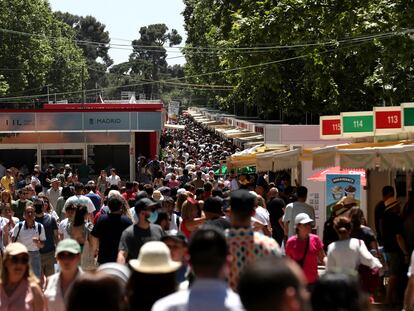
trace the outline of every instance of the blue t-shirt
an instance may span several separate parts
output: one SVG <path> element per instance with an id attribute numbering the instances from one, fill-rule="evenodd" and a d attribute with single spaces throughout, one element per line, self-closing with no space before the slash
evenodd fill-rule
<path id="1" fill-rule="evenodd" d="M 86 197 L 90 198 L 90 199 L 94 205 L 95 206 L 95 210 L 94 214 L 98 212 L 100 210 L 101 206 L 101 197 L 98 195 L 94 193 L 89 193 L 85 195 Z"/>
<path id="2" fill-rule="evenodd" d="M 35 221 L 42 224 L 44 228 L 46 237 L 46 240 L 43 248 L 39 249 L 40 253 L 48 253 L 54 251 L 55 251 L 54 230 L 58 230 L 57 222 L 56 222 L 55 218 L 54 218 L 48 214 L 44 214 L 44 216 L 42 217 L 37 217 L 36 216 Z"/>

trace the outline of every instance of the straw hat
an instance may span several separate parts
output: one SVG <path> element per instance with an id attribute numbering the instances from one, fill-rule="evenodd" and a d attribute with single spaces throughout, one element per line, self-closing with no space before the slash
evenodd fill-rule
<path id="1" fill-rule="evenodd" d="M 153 274 L 157 274 L 174 272 L 180 268 L 181 264 L 180 262 L 176 262 L 172 260 L 169 248 L 167 247 L 165 243 L 158 241 L 152 241 L 144 244 L 141 248 L 139 254 L 138 259 L 133 259 L 129 261 L 130 266 L 137 272 Z"/>
<path id="2" fill-rule="evenodd" d="M 155 190 L 154 192 L 153 190 L 152 198 L 157 201 L 163 201 L 164 199 L 164 197 L 159 190 Z"/>
<path id="3" fill-rule="evenodd" d="M 338 216 L 344 213 L 353 207 L 358 205 L 356 200 L 352 197 L 344 196 L 333 206 L 332 211 L 335 216 Z"/>

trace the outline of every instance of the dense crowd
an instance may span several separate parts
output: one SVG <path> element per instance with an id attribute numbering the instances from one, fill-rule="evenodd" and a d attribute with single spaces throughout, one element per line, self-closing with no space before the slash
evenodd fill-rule
<path id="1" fill-rule="evenodd" d="M 137 181 L 123 181 L 114 169 L 102 170 L 97 178 L 90 178 L 86 164 L 74 170 L 69 164 L 56 168 L 49 163 L 45 171 L 35 165 L 32 174 L 0 165 L 1 185 L 0 249 L 2 258 L 0 290 L 0 310 L 249 310 L 368 310 L 373 308 L 372 302 L 381 296 L 382 280 L 387 272 L 389 303 L 401 303 L 398 286 L 406 288 L 400 277 L 412 249 L 400 240 L 403 233 L 399 227 L 398 203 L 388 189 L 377 209 L 379 244 L 373 230 L 367 227 L 362 211 L 351 198 L 342 198 L 333 209 L 332 216 L 325 224 L 323 240 L 314 232 L 315 214 L 313 207 L 307 204 L 307 188 L 299 185 L 292 186 L 286 173 L 273 179 L 264 173 L 240 174 L 236 171 L 224 171 L 223 163 L 227 157 L 237 151 L 230 141 L 226 141 L 193 122 L 190 116 L 183 115 L 178 121 L 186 126 L 185 130 L 167 130 L 162 133 L 160 157 L 149 159 L 138 157 Z M 413 306 L 414 282 L 410 278 L 406 295 L 407 307 Z M 388 262 L 384 258 L 380 245 L 383 245 Z M 413 262 L 407 275 L 411 277 Z"/>

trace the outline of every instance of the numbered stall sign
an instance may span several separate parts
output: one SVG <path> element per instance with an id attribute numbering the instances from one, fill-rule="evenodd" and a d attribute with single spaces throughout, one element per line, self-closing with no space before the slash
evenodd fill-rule
<path id="1" fill-rule="evenodd" d="M 414 103 L 402 103 L 401 106 L 402 112 L 402 116 L 403 120 L 402 122 L 404 130 L 405 131 L 413 131 L 414 129 Z"/>
<path id="2" fill-rule="evenodd" d="M 321 116 L 320 119 L 320 138 L 323 139 L 334 139 L 341 138 L 342 136 L 341 121 L 341 117 L 342 116 L 339 115 L 335 116 Z"/>
<path id="3" fill-rule="evenodd" d="M 382 134 L 392 134 L 401 132 L 402 124 L 402 115 L 400 106 L 394 106 L 390 107 L 374 107 L 375 131 L 375 135 Z"/>
<path id="4" fill-rule="evenodd" d="M 345 112 L 341 113 L 342 131 L 342 137 L 347 138 L 359 137 L 372 136 L 374 133 L 374 115 L 372 111 L 367 111 L 365 112 Z"/>

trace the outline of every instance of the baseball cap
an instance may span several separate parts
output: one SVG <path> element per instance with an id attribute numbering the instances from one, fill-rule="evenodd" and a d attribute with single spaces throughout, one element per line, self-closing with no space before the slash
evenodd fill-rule
<path id="1" fill-rule="evenodd" d="M 55 254 L 57 255 L 62 252 L 68 252 L 74 254 L 80 254 L 81 252 L 81 248 L 79 244 L 76 240 L 72 239 L 64 239 L 59 242 L 56 248 L 56 250 Z"/>
<path id="2" fill-rule="evenodd" d="M 28 249 L 22 244 L 18 242 L 14 242 L 16 243 L 10 243 L 5 249 L 5 255 L 16 256 L 14 255 L 24 254 L 28 254 Z"/>
<path id="3" fill-rule="evenodd" d="M 162 243 L 163 242 L 169 239 L 175 240 L 181 242 L 185 244 L 188 244 L 188 240 L 186 236 L 180 231 L 172 229 L 173 230 L 166 231 L 164 236 L 161 239 Z"/>
<path id="4" fill-rule="evenodd" d="M 313 219 L 310 218 L 308 214 L 304 213 L 299 213 L 295 218 L 295 225 L 302 224 L 307 224 L 313 222 Z"/>
<path id="5" fill-rule="evenodd" d="M 141 211 L 145 210 L 151 207 L 155 207 L 157 205 L 156 202 L 153 201 L 148 198 L 143 198 L 139 200 L 138 200 L 135 205 L 135 212 L 138 213 Z"/>

